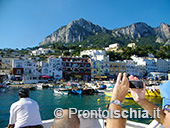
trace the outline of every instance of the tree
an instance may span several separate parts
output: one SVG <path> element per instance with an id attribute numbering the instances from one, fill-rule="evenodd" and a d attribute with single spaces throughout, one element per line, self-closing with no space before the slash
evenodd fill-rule
<path id="1" fill-rule="evenodd" d="M 64 56 L 70 56 L 70 52 L 68 51 L 64 51 L 63 55 L 64 53 Z"/>
<path id="2" fill-rule="evenodd" d="M 90 56 L 86 55 L 81 56 L 84 58 L 90 58 Z"/>

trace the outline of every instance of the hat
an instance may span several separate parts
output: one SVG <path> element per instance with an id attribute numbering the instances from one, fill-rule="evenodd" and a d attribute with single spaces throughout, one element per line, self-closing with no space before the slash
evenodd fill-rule
<path id="1" fill-rule="evenodd" d="M 18 91 L 19 96 L 24 97 L 29 97 L 29 89 L 27 88 L 23 88 L 19 89 L 19 93 Z"/>
<path id="2" fill-rule="evenodd" d="M 162 107 L 163 109 L 165 105 L 170 105 L 170 81 L 166 81 L 166 82 L 160 85 L 159 87 L 161 96 L 163 99 Z"/>

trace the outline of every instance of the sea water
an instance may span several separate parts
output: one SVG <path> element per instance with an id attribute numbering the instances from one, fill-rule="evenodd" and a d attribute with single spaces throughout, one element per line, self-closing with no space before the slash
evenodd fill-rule
<path id="1" fill-rule="evenodd" d="M 64 109 L 75 108 L 79 110 L 98 110 L 100 107 L 101 111 L 106 109 L 106 104 L 108 104 L 110 100 L 110 98 L 108 98 L 102 94 L 101 93 L 93 95 L 82 95 L 84 96 L 78 95 L 56 95 L 53 91 L 52 89 L 44 89 L 40 90 L 30 91 L 30 98 L 31 98 L 38 102 L 40 110 L 40 112 L 42 120 L 46 120 L 54 118 L 54 117 L 53 113 L 56 108 L 60 108 Z M 9 119 L 9 111 L 11 104 L 17 101 L 18 99 L 18 89 L 9 89 L 5 91 L 1 91 L 0 94 L 0 128 L 2 128 L 7 127 Z M 141 107 L 140 106 L 132 100 L 128 99 L 130 100 L 125 99 L 122 104 L 122 108 L 128 110 L 130 109 L 128 108 L 133 108 L 133 110 L 137 110 Z M 148 97 L 148 100 L 158 106 L 161 107 L 161 98 L 159 97 Z M 153 119 L 149 117 L 149 118 L 143 119 L 133 118 L 127 120 L 129 120 L 149 124 Z M 100 98 L 100 102 L 98 102 L 99 100 Z"/>

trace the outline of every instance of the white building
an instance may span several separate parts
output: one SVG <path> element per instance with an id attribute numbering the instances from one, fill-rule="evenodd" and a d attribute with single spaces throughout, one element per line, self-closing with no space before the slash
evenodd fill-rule
<path id="1" fill-rule="evenodd" d="M 119 44 L 117 43 L 113 43 L 115 44 L 110 44 L 108 48 L 107 46 L 105 49 L 107 51 L 115 51 L 119 48 Z"/>
<path id="2" fill-rule="evenodd" d="M 126 46 L 128 47 L 135 48 L 136 46 L 136 44 L 134 43 L 130 43 Z"/>
<path id="3" fill-rule="evenodd" d="M 126 74 L 129 75 L 137 75 L 138 73 L 136 70 L 135 66 L 137 65 L 131 60 L 124 60 L 124 61 L 126 64 Z"/>
<path id="4" fill-rule="evenodd" d="M 166 59 L 166 60 L 168 64 L 168 69 L 170 72 L 170 59 Z"/>
<path id="5" fill-rule="evenodd" d="M 38 83 L 40 74 L 36 69 L 36 62 L 24 60 L 14 59 L 12 62 L 12 71 L 13 77 L 18 78 L 16 77 L 21 78 L 22 78 L 22 82 L 25 84 L 32 83 Z"/>
<path id="6" fill-rule="evenodd" d="M 49 76 L 54 77 L 54 78 L 60 80 L 58 79 L 62 79 L 62 59 L 60 58 L 48 58 L 48 61 L 46 62 L 42 61 L 41 63 L 40 61 L 41 73 L 42 76 L 45 75 Z"/>
<path id="7" fill-rule="evenodd" d="M 159 59 L 155 58 L 154 60 L 155 60 L 158 70 L 158 72 L 168 72 L 169 70 L 169 65 L 167 61 L 163 59 Z"/>
<path id="8" fill-rule="evenodd" d="M 99 55 L 106 55 L 106 52 L 103 50 L 85 50 L 81 52 L 80 53 L 80 57 L 84 56 L 82 55 L 87 55 L 91 58 L 95 57 Z"/>
<path id="9" fill-rule="evenodd" d="M 130 60 L 124 60 L 124 61 L 126 64 L 126 71 L 127 75 L 135 75 L 139 77 L 143 77 L 145 75 L 146 71 L 146 66 L 142 65 L 137 65 L 134 61 Z"/>
<path id="10" fill-rule="evenodd" d="M 54 50 L 51 50 L 51 48 L 46 49 L 42 48 L 38 48 L 40 49 L 34 50 L 31 52 L 31 55 L 36 55 L 34 56 L 38 55 L 42 55 L 50 53 L 54 53 Z"/>
<path id="11" fill-rule="evenodd" d="M 103 50 L 85 50 L 80 53 L 81 58 L 83 55 L 87 55 L 90 56 L 91 60 L 91 68 L 92 66 L 91 73 L 91 77 L 94 78 L 95 78 L 96 75 L 96 77 L 103 76 L 109 74 L 109 55 L 106 55 L 106 52 Z"/>
<path id="12" fill-rule="evenodd" d="M 146 71 L 147 73 L 151 72 L 155 72 L 159 70 L 158 69 L 156 63 L 154 59 L 149 59 L 141 57 L 134 56 L 130 57 L 134 60 L 133 61 L 137 63 L 137 65 L 141 65 L 146 66 Z"/>

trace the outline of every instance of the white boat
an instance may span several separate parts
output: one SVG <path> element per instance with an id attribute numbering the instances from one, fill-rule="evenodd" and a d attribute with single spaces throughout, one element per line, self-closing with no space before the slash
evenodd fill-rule
<path id="1" fill-rule="evenodd" d="M 102 81 L 105 86 L 106 84 L 107 88 L 115 87 L 114 86 L 114 85 L 113 81 Z"/>
<path id="2" fill-rule="evenodd" d="M 57 94 L 64 95 L 68 95 L 68 90 L 66 90 L 54 89 L 54 93 Z"/>
<path id="3" fill-rule="evenodd" d="M 36 86 L 38 87 L 36 88 L 42 89 L 43 87 L 42 83 L 38 83 Z"/>
<path id="4" fill-rule="evenodd" d="M 80 128 L 106 128 L 105 125 L 106 120 L 104 119 L 87 118 L 86 118 L 81 117 L 79 118 L 80 120 Z M 126 123 L 126 128 L 161 128 L 161 125 L 155 120 L 154 120 L 148 125 L 149 124 L 140 123 L 132 121 L 127 120 Z M 54 119 L 49 119 L 51 120 L 46 120 L 42 121 L 44 128 L 50 128 L 52 126 Z"/>
<path id="5" fill-rule="evenodd" d="M 52 88 L 53 88 L 53 85 L 52 84 L 48 84 L 49 87 Z"/>

